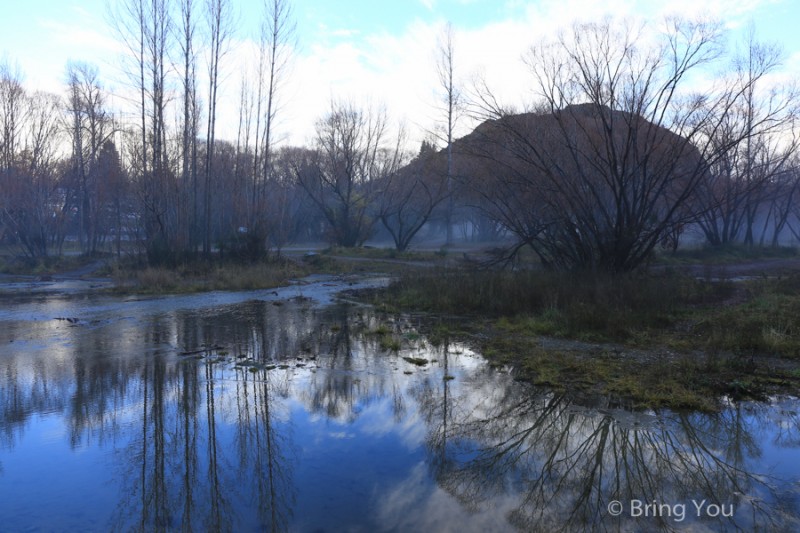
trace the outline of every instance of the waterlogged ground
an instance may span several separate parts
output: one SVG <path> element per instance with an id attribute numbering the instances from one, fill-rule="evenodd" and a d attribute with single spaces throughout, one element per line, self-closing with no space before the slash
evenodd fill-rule
<path id="1" fill-rule="evenodd" d="M 11 531 L 195 530 L 200 531 L 452 531 L 655 530 L 660 529 L 797 531 L 800 526 L 800 402 L 782 398 L 771 404 L 735 404 L 718 414 L 640 413 L 578 407 L 566 398 L 516 382 L 506 371 L 492 369 L 465 345 L 426 336 L 431 318 L 385 316 L 357 304 L 332 301 L 336 290 L 383 283 L 379 280 L 344 280 L 319 277 L 283 290 L 154 298 L 112 297 L 79 290 L 48 290 L 46 283 L 29 292 L 6 287 L 0 299 L 0 530 Z"/>

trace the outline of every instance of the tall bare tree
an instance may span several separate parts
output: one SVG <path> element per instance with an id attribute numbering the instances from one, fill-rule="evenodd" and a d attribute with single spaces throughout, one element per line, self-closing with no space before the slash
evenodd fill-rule
<path id="1" fill-rule="evenodd" d="M 296 29 L 291 6 L 288 0 L 265 0 L 264 5 L 265 15 L 261 31 L 260 48 L 261 56 L 259 62 L 259 110 L 265 104 L 261 141 L 264 179 L 268 180 L 271 167 L 270 157 L 273 148 L 275 119 L 280 103 L 278 97 L 279 91 L 287 73 L 296 37 Z"/>
<path id="2" fill-rule="evenodd" d="M 4 60 L 0 65 L 0 170 L 7 170 L 13 167 L 16 161 L 21 134 L 20 130 L 25 118 L 25 93 L 22 83 L 22 74 L 18 67 L 14 67 Z"/>
<path id="3" fill-rule="evenodd" d="M 198 112 L 197 89 L 197 60 L 196 43 L 197 21 L 198 16 L 195 0 L 180 0 L 180 14 L 179 39 L 182 86 L 181 156 L 181 182 L 183 189 L 182 201 L 179 207 L 181 224 L 180 240 L 194 247 L 198 221 L 198 175 L 197 160 Z"/>
<path id="4" fill-rule="evenodd" d="M 228 50 L 229 41 L 233 31 L 233 15 L 230 0 L 206 0 L 206 17 L 209 34 L 209 46 L 208 79 L 209 84 L 206 141 L 204 192 L 204 221 L 203 252 L 206 257 L 210 256 L 211 246 L 211 229 L 212 225 L 211 216 L 211 202 L 212 184 L 216 128 L 218 96 L 218 91 L 220 84 L 220 64 Z"/>
<path id="5" fill-rule="evenodd" d="M 150 260 L 163 261 L 173 251 L 175 238 L 174 187 L 172 171 L 169 164 L 166 123 L 168 99 L 169 52 L 173 38 L 170 0 L 125 0 L 116 5 L 116 10 L 111 13 L 112 23 L 128 51 L 126 58 L 128 74 L 139 95 L 139 146 L 133 149 L 137 167 L 133 173 L 142 209 L 146 246 Z"/>
<path id="6" fill-rule="evenodd" d="M 445 214 L 446 236 L 446 244 L 451 246 L 453 238 L 453 187 L 454 183 L 453 176 L 453 135 L 462 109 L 462 98 L 461 91 L 456 82 L 455 75 L 455 54 L 454 31 L 452 26 L 449 22 L 444 28 L 439 38 L 437 50 L 437 61 L 436 66 L 441 97 L 442 109 L 445 120 L 443 139 L 446 143 L 447 164 L 446 175 L 446 182 L 449 195 Z"/>
<path id="7" fill-rule="evenodd" d="M 272 179 L 273 157 L 275 138 L 275 119 L 280 107 L 279 93 L 281 85 L 287 76 L 292 52 L 295 44 L 296 30 L 292 8 L 289 0 L 264 0 L 263 5 L 264 13 L 260 31 L 255 103 L 256 101 L 253 161 L 252 186 L 250 206 L 249 226 L 254 244 L 266 242 L 266 234 L 269 230 L 266 226 L 268 217 L 265 212 L 268 203 L 267 190 Z"/>
<path id="8" fill-rule="evenodd" d="M 98 162 L 101 148 L 110 138 L 113 133 L 112 120 L 106 109 L 105 96 L 99 80 L 97 68 L 89 64 L 72 62 L 67 67 L 69 120 L 72 137 L 72 158 L 74 174 L 77 181 L 78 235 L 82 251 L 86 253 L 96 252 L 108 225 L 101 224 L 100 215 L 102 204 L 99 192 L 102 188 L 100 181 L 106 177 L 101 175 Z"/>
<path id="9" fill-rule="evenodd" d="M 148 170 L 148 126 L 147 121 L 148 87 L 146 75 L 147 70 L 147 58 L 146 51 L 148 39 L 147 35 L 148 31 L 147 24 L 149 8 L 145 0 L 125 0 L 117 3 L 109 3 L 108 13 L 109 21 L 117 36 L 126 49 L 126 53 L 123 57 L 124 70 L 131 84 L 139 94 L 139 99 L 137 103 L 139 128 L 138 134 L 139 146 L 133 150 L 136 156 L 136 166 L 139 174 L 146 174 Z"/>

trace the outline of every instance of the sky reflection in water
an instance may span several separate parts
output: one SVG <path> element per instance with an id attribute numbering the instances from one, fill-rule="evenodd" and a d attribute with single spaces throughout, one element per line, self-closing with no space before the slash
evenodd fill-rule
<path id="1" fill-rule="evenodd" d="M 716 415 L 663 413 L 647 414 L 580 408 L 564 397 L 516 383 L 506 372 L 493 370 L 466 346 L 425 336 L 429 326 L 423 318 L 379 316 L 369 309 L 343 304 L 318 309 L 307 302 L 240 301 L 211 307 L 129 302 L 122 317 L 109 302 L 71 301 L 57 305 L 59 317 L 80 316 L 78 323 L 13 312 L 31 304 L 16 298 L 7 303 L 0 325 L 0 520 L 3 530 L 134 530 L 447 531 L 564 530 L 743 529 L 798 530 L 800 467 L 800 419 L 797 401 L 783 400 L 773 405 L 739 404 Z M 731 517 L 696 516 L 694 503 L 704 500 L 734 511 Z M 386 349 L 378 332 L 386 330 L 404 346 L 398 353 Z M 639 517 L 634 502 L 665 504 Z M 610 516 L 607 505 L 615 499 L 622 503 L 622 517 Z M 403 357 L 425 358 L 430 363 L 417 367 Z M 48 308 L 39 301 L 39 315 Z"/>

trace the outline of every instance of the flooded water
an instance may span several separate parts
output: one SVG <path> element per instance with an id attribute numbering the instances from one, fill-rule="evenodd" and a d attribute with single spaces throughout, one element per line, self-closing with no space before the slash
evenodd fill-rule
<path id="1" fill-rule="evenodd" d="M 800 530 L 800 402 L 786 398 L 770 404 L 734 403 L 719 414 L 641 413 L 578 407 L 562 396 L 516 382 L 507 371 L 493 369 L 467 346 L 443 338 L 430 318 L 383 315 L 357 304 L 331 302 L 341 283 L 320 279 L 307 286 L 249 293 L 217 293 L 169 298 L 121 298 L 69 292 L 7 293 L 0 301 L 0 530 L 5 531 L 286 531 L 309 532 L 435 531 L 672 530 Z"/>

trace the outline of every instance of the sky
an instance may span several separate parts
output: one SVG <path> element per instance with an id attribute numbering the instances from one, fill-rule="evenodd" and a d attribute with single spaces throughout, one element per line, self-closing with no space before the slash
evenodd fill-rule
<path id="1" fill-rule="evenodd" d="M 326 113 L 332 100 L 347 100 L 365 108 L 384 108 L 395 124 L 404 124 L 411 143 L 419 144 L 442 119 L 435 65 L 437 39 L 446 23 L 453 26 L 457 81 L 465 88 L 477 74 L 482 74 L 505 100 L 519 106 L 529 95 L 530 78 L 521 59 L 526 50 L 537 41 L 570 26 L 574 21 L 595 21 L 611 14 L 637 20 L 657 21 L 669 14 L 710 16 L 720 19 L 728 30 L 729 41 L 736 42 L 747 28 L 754 27 L 758 39 L 778 43 L 785 51 L 784 72 L 791 77 L 800 73 L 800 0 L 479 0 L 291 0 L 297 31 L 291 70 L 282 87 L 278 131 L 284 144 L 308 144 L 313 140 L 315 122 Z M 120 66 L 123 50 L 110 26 L 107 13 L 114 0 L 29 0 L 5 2 L 0 19 L 0 58 L 20 68 L 27 88 L 64 94 L 65 67 L 70 60 L 88 62 L 98 66 L 101 81 L 111 95 L 110 103 L 123 116 L 130 89 Z M 257 34 L 261 1 L 232 0 L 237 14 L 237 31 L 227 59 L 223 65 L 218 138 L 235 139 L 242 74 L 252 70 L 254 62 L 252 43 Z M 462 135 L 474 126 L 465 119 L 459 124 Z"/>

